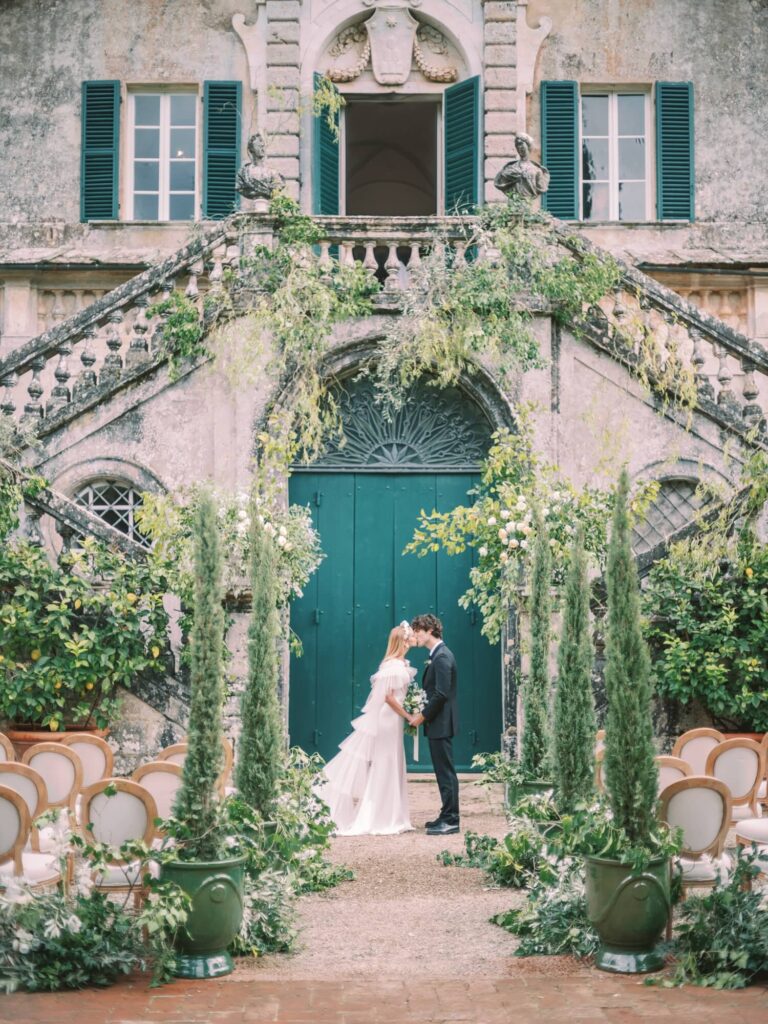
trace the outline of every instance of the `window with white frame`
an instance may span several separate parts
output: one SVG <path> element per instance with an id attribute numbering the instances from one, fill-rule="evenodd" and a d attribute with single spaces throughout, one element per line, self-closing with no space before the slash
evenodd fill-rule
<path id="1" fill-rule="evenodd" d="M 581 99 L 581 219 L 588 221 L 643 221 L 648 219 L 651 208 L 650 139 L 650 106 L 648 93 L 640 91 L 610 91 L 582 92 Z"/>
<path id="2" fill-rule="evenodd" d="M 141 92 L 129 93 L 129 219 L 138 220 L 178 221 L 195 219 L 198 189 L 197 157 L 198 141 L 198 96 L 196 92 Z"/>
<path id="3" fill-rule="evenodd" d="M 77 504 L 85 508 L 104 522 L 125 534 L 131 539 L 145 547 L 150 547 L 150 541 L 139 529 L 135 514 L 142 503 L 141 493 L 134 489 L 131 485 L 115 479 L 100 479 L 81 487 L 74 493 L 74 499 Z"/>

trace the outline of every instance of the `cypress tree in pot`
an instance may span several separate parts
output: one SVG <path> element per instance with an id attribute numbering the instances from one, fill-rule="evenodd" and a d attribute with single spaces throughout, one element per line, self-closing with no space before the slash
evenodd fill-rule
<path id="1" fill-rule="evenodd" d="M 196 514 L 194 539 L 195 579 L 190 672 L 191 701 L 188 735 L 188 753 L 169 831 L 178 841 L 173 850 L 174 860 L 163 860 L 162 877 L 180 886 L 191 897 L 191 908 L 184 931 L 176 941 L 178 953 L 175 973 L 180 977 L 207 978 L 230 973 L 234 967 L 227 949 L 239 931 L 243 908 L 243 868 L 245 857 L 228 857 L 220 796 L 217 781 L 223 766 L 222 734 L 224 613 L 222 602 L 222 564 L 215 503 L 210 495 L 203 492 Z"/>

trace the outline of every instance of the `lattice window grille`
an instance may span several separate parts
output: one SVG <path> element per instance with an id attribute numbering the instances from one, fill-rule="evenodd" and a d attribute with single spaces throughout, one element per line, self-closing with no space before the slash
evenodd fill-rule
<path id="1" fill-rule="evenodd" d="M 102 480 L 92 482 L 78 490 L 74 497 L 75 502 L 83 507 L 109 525 L 123 533 L 136 542 L 148 548 L 151 542 L 141 532 L 136 522 L 135 515 L 136 509 L 142 505 L 141 494 L 129 485 L 116 480 Z"/>
<path id="2" fill-rule="evenodd" d="M 633 530 L 633 549 L 636 554 L 642 554 L 652 549 L 686 526 L 693 522 L 698 512 L 707 503 L 708 498 L 697 490 L 699 482 L 689 479 L 671 479 L 663 481 L 656 499 L 650 504 L 644 521 L 636 524 Z"/>

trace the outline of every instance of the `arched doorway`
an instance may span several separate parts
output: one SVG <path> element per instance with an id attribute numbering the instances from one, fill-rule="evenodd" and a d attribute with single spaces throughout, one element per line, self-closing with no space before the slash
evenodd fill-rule
<path id="1" fill-rule="evenodd" d="M 370 677 L 382 657 L 390 627 L 420 612 L 434 612 L 443 620 L 446 640 L 458 659 L 460 731 L 454 746 L 458 770 L 468 771 L 474 752 L 498 749 L 502 727 L 501 651 L 481 637 L 479 615 L 458 607 L 474 559 L 471 552 L 449 557 L 441 551 L 422 558 L 401 553 L 413 534 L 420 510 L 446 511 L 467 501 L 494 429 L 481 409 L 460 389 L 416 388 L 404 408 L 387 420 L 374 398 L 372 385 L 363 379 L 346 387 L 340 397 L 346 441 L 331 447 L 317 463 L 295 468 L 290 484 L 290 502 L 310 506 L 326 557 L 301 599 L 292 604 L 292 626 L 304 645 L 304 656 L 291 659 L 289 712 L 291 742 L 328 759 L 333 756 L 368 695 Z M 428 751 L 422 742 L 419 765 L 411 763 L 412 743 L 405 744 L 411 769 L 429 769 Z M 421 670 L 426 651 L 414 649 L 410 661 Z"/>

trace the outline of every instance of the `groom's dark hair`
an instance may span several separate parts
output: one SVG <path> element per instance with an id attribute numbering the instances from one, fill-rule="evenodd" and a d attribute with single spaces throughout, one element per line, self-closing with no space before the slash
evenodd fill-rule
<path id="1" fill-rule="evenodd" d="M 438 639 L 442 639 L 442 634 L 443 630 L 441 620 L 432 614 L 423 614 L 415 617 L 411 623 L 411 627 L 414 631 L 421 630 L 428 632 Z"/>

